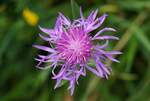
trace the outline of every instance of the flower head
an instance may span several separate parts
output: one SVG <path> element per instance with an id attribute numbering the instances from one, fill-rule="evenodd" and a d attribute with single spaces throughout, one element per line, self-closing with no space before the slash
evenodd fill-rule
<path id="1" fill-rule="evenodd" d="M 71 21 L 62 14 L 60 12 L 57 18 L 56 23 L 53 29 L 41 28 L 40 26 L 41 31 L 47 34 L 47 36 L 44 36 L 40 34 L 39 35 L 42 39 L 48 42 L 50 46 L 33 45 L 37 48 L 48 52 L 48 55 L 38 55 L 37 61 L 40 61 L 37 65 L 38 68 L 44 69 L 44 67 L 40 67 L 42 63 L 49 63 L 48 67 L 52 68 L 52 71 L 53 77 L 51 78 L 56 80 L 56 83 L 55 88 L 60 87 L 61 85 L 62 80 L 66 80 L 69 81 L 69 88 L 71 92 L 71 96 L 73 94 L 76 82 L 78 85 L 78 80 L 80 76 L 86 76 L 86 70 L 90 71 L 99 77 L 105 78 L 108 79 L 108 75 L 110 75 L 111 69 L 106 66 L 105 61 L 106 59 L 110 59 L 112 61 L 117 62 L 119 61 L 112 57 L 114 56 L 112 55 L 119 54 L 121 53 L 117 51 L 105 51 L 108 46 L 109 39 L 110 40 L 118 40 L 118 38 L 114 36 L 106 35 L 100 35 L 103 33 L 107 31 L 115 31 L 115 29 L 107 27 L 102 29 L 95 34 L 93 34 L 93 31 L 99 28 L 102 24 L 107 16 L 106 14 L 105 14 L 100 17 L 96 17 L 97 15 L 98 10 L 94 11 L 93 10 L 87 18 L 86 19 L 83 15 L 81 9 L 80 11 L 80 15 L 81 17 L 73 21 Z M 88 65 L 91 60 L 94 61 L 95 67 L 92 67 Z M 105 42 L 103 43 L 105 44 L 101 45 L 97 42 Z M 56 74 L 56 69 L 57 67 L 59 71 Z"/>

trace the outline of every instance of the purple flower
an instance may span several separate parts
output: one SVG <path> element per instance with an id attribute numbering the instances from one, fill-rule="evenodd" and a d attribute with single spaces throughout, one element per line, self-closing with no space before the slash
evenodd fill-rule
<path id="1" fill-rule="evenodd" d="M 41 50 L 48 52 L 48 55 L 39 55 L 36 59 L 39 63 L 38 62 L 37 67 L 41 69 L 45 69 L 45 67 L 40 66 L 44 63 L 47 63 L 49 69 L 51 66 L 53 77 L 51 78 L 56 80 L 56 83 L 55 88 L 60 87 L 63 80 L 65 80 L 69 81 L 69 85 L 68 89 L 70 89 L 72 95 L 74 91 L 75 86 L 76 82 L 78 85 L 78 80 L 81 75 L 86 77 L 86 70 L 90 71 L 99 77 L 105 78 L 108 79 L 108 75 L 110 75 L 111 69 L 107 67 L 105 63 L 106 59 L 111 59 L 109 60 L 116 62 L 120 62 L 114 58 L 113 59 L 113 55 L 117 54 L 121 54 L 121 52 L 115 51 L 105 51 L 108 46 L 109 39 L 110 40 L 118 40 L 118 38 L 114 36 L 106 35 L 102 35 L 102 33 L 109 31 L 115 31 L 115 29 L 107 27 L 102 29 L 96 33 L 92 35 L 93 31 L 99 28 L 102 24 L 107 16 L 106 14 L 105 14 L 100 17 L 96 17 L 97 15 L 98 10 L 94 11 L 93 10 L 87 18 L 86 19 L 83 15 L 82 11 L 80 9 L 80 18 L 77 19 L 73 21 L 71 21 L 62 14 L 60 12 L 57 18 L 56 23 L 54 27 L 54 29 L 40 28 L 42 32 L 48 34 L 44 36 L 41 34 L 38 35 L 44 40 L 48 42 L 50 46 L 32 45 L 35 47 Z M 95 65 L 94 67 L 89 65 L 89 64 L 92 60 L 93 61 Z M 102 42 L 105 44 L 100 45 L 100 42 Z"/>

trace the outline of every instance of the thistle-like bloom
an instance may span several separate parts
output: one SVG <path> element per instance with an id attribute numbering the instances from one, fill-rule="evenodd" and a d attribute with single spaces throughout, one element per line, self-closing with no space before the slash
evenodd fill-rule
<path id="1" fill-rule="evenodd" d="M 99 28 L 102 24 L 107 16 L 106 14 L 105 14 L 100 17 L 96 17 L 97 15 L 98 10 L 94 11 L 93 10 L 87 18 L 86 19 L 83 15 L 82 10 L 80 10 L 80 18 L 79 18 L 75 20 L 71 21 L 62 14 L 60 12 L 57 18 L 56 23 L 53 29 L 41 28 L 40 26 L 41 31 L 47 34 L 48 35 L 44 36 L 40 34 L 39 35 L 42 39 L 48 42 L 49 42 L 49 46 L 33 45 L 35 47 L 41 50 L 49 52 L 48 53 L 48 55 L 38 55 L 37 61 L 39 61 L 37 67 L 43 69 L 45 68 L 40 66 L 42 65 L 40 64 L 46 63 L 49 65 L 45 67 L 49 67 L 53 69 L 52 70 L 53 77 L 51 78 L 56 80 L 56 83 L 55 88 L 60 87 L 63 80 L 65 80 L 69 81 L 69 85 L 68 89 L 70 89 L 72 95 L 74 91 L 75 86 L 76 82 L 78 85 L 78 80 L 81 75 L 86 77 L 86 70 L 90 71 L 99 77 L 105 78 L 108 79 L 108 75 L 110 75 L 111 69 L 107 67 L 105 63 L 106 59 L 110 59 L 112 61 L 117 62 L 119 61 L 112 57 L 114 56 L 112 55 L 119 54 L 121 53 L 117 51 L 105 51 L 108 46 L 109 39 L 110 40 L 118 40 L 118 38 L 114 36 L 106 35 L 102 35 L 104 32 L 109 31 L 115 31 L 115 29 L 107 27 L 100 30 L 96 33 L 94 35 L 93 31 Z M 95 65 L 96 66 L 91 66 L 88 64 L 92 61 L 93 61 Z M 102 46 L 100 43 L 103 42 Z"/>

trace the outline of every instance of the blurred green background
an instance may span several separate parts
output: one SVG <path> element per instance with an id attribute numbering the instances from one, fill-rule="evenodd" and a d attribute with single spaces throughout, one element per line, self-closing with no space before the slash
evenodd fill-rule
<path id="1" fill-rule="evenodd" d="M 117 33 L 112 33 L 116 36 L 120 37 L 120 41 L 112 41 L 110 44 L 110 49 L 119 50 L 123 52 L 123 54 L 115 58 L 120 59 L 120 63 L 112 63 L 108 61 L 107 64 L 112 66 L 113 72 L 109 80 L 105 80 L 98 78 L 94 75 L 92 73 L 88 72 L 86 77 L 81 77 L 79 80 L 79 85 L 76 86 L 75 91 L 73 96 L 70 96 L 69 92 L 67 89 L 68 85 L 67 83 L 61 87 L 55 90 L 53 89 L 55 81 L 51 79 L 51 70 L 40 70 L 35 67 L 36 63 L 34 59 L 40 51 L 32 47 L 32 44 L 47 44 L 38 37 L 38 33 L 40 33 L 38 26 L 53 28 L 58 12 L 63 12 L 67 17 L 73 18 L 72 15 L 71 4 L 75 15 L 79 14 L 78 13 L 78 8 L 75 2 L 70 3 L 70 0 L 0 0 L 0 70 L 0 101 L 150 101 L 150 0 L 76 0 L 77 4 L 83 7 L 84 15 L 87 16 L 91 10 L 98 8 L 99 10 L 99 15 L 106 13 L 109 15 L 104 24 L 105 25 L 117 29 Z"/>

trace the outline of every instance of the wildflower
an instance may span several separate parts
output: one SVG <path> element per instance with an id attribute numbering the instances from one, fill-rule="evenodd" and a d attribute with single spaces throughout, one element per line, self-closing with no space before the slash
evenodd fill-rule
<path id="1" fill-rule="evenodd" d="M 38 55 L 37 61 L 39 61 L 37 67 L 41 69 L 44 69 L 44 67 L 40 67 L 42 63 L 49 63 L 51 64 L 47 66 L 52 68 L 52 71 L 53 77 L 51 78 L 56 80 L 56 83 L 55 88 L 60 87 L 63 80 L 65 80 L 69 81 L 69 85 L 68 89 L 70 89 L 72 95 L 74 91 L 75 86 L 76 82 L 78 85 L 78 80 L 80 76 L 86 76 L 86 70 L 90 71 L 99 77 L 105 78 L 108 79 L 108 75 L 110 75 L 111 69 L 107 67 L 105 63 L 104 63 L 106 59 L 111 59 L 109 60 L 116 62 L 120 62 L 114 58 L 113 57 L 114 54 L 120 54 L 120 52 L 116 51 L 105 51 L 108 46 L 109 39 L 110 40 L 118 40 L 118 38 L 114 36 L 107 35 L 103 35 L 101 34 L 107 31 L 116 31 L 115 29 L 107 27 L 102 29 L 99 31 L 93 36 L 92 37 L 92 32 L 100 27 L 104 21 L 107 16 L 106 14 L 102 15 L 103 16 L 96 18 L 98 11 L 98 10 L 94 11 L 93 10 L 87 18 L 85 18 L 82 13 L 82 11 L 80 8 L 80 15 L 81 17 L 71 22 L 70 20 L 61 13 L 60 12 L 57 18 L 56 23 L 54 27 L 54 29 L 40 28 L 41 31 L 47 34 L 46 36 L 39 34 L 40 37 L 44 40 L 50 43 L 50 46 L 32 45 L 35 47 L 41 50 L 48 52 L 48 55 Z M 91 67 L 87 64 L 92 60 L 95 63 L 95 67 Z M 101 44 L 97 42 L 104 42 L 104 45 L 99 45 Z M 59 71 L 56 73 L 56 69 L 57 67 Z"/>
<path id="2" fill-rule="evenodd" d="M 37 25 L 37 24 L 39 20 L 39 16 L 34 12 L 27 8 L 23 10 L 23 16 L 26 21 L 29 25 L 33 26 Z"/>

